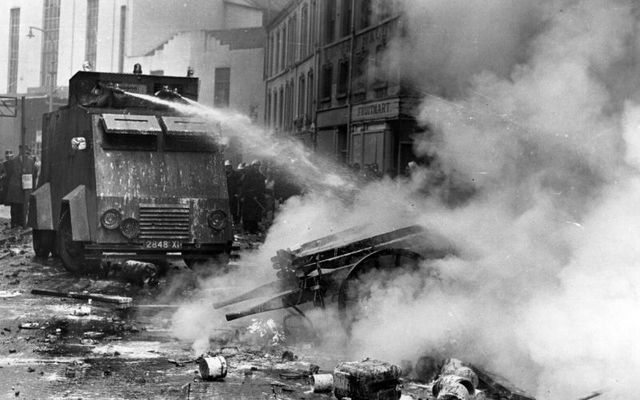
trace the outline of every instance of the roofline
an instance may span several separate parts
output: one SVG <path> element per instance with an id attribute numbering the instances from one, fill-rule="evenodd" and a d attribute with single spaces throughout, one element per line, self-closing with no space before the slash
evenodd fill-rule
<path id="1" fill-rule="evenodd" d="M 286 18 L 286 16 L 302 2 L 302 0 L 291 0 L 287 6 L 282 9 L 265 27 L 268 32 L 276 25 Z"/>

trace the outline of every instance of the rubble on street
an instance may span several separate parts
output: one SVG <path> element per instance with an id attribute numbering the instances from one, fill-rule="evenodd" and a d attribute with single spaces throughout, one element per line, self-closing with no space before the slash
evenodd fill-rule
<path id="1" fill-rule="evenodd" d="M 398 366 L 384 361 L 366 359 L 361 361 L 341 360 L 339 355 L 317 354 L 313 349 L 313 342 L 288 345 L 288 339 L 280 323 L 272 318 L 253 318 L 228 329 L 228 333 L 210 344 L 211 351 L 198 357 L 193 356 L 190 344 L 174 340 L 168 329 L 169 317 L 175 306 L 153 303 L 167 284 L 166 277 L 159 277 L 158 286 L 136 285 L 121 276 L 100 277 L 70 275 L 55 258 L 43 262 L 34 256 L 28 235 L 14 234 L 0 247 L 2 275 L 0 282 L 0 305 L 4 311 L 0 326 L 0 391 L 15 397 L 41 398 L 59 394 L 68 398 L 121 398 L 184 398 L 195 399 L 216 396 L 223 398 L 337 399 L 495 399 L 527 400 L 532 399 L 499 378 L 456 360 L 441 360 L 427 356 L 418 357 L 416 362 L 405 361 Z M 148 269 L 146 263 L 131 263 L 136 268 Z M 183 268 L 177 273 L 192 273 Z"/>

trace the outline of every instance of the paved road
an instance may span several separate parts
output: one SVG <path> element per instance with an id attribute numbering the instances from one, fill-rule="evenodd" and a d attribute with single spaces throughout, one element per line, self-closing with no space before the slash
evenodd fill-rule
<path id="1" fill-rule="evenodd" d="M 159 289 L 143 289 L 115 280 L 97 280 L 68 274 L 57 259 L 39 260 L 34 257 L 28 236 L 24 241 L 9 241 L 0 246 L 0 378 L 0 399 L 57 399 L 187 399 L 211 398 L 230 399 L 247 399 L 332 398 L 328 395 L 304 393 L 310 389 L 304 378 L 284 373 L 304 369 L 306 363 L 281 363 L 282 346 L 264 348 L 229 342 L 211 343 L 212 348 L 222 349 L 229 364 L 229 375 L 221 382 L 201 382 L 190 343 L 177 340 L 170 336 L 169 326 L 172 310 L 153 307 L 143 307 L 132 310 L 119 310 L 114 305 L 95 303 L 90 304 L 74 299 L 36 296 L 29 293 L 34 287 L 67 291 L 84 291 L 131 296 L 136 303 L 153 303 L 160 295 L 166 282 L 162 281 Z M 7 231 L 6 221 L 0 220 L 5 236 Z M 91 313 L 83 315 L 89 307 Z"/>

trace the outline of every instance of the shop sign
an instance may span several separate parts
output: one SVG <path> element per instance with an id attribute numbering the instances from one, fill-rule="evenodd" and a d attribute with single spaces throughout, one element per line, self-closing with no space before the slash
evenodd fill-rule
<path id="1" fill-rule="evenodd" d="M 353 106 L 352 111 L 352 121 L 357 121 L 381 119 L 394 118 L 398 117 L 400 101 L 399 99 L 392 99 L 390 100 L 381 101 Z"/>

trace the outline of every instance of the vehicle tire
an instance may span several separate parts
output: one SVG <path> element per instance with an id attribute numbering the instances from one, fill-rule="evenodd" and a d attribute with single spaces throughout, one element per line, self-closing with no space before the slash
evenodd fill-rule
<path id="1" fill-rule="evenodd" d="M 100 262 L 96 260 L 87 260 L 85 257 L 85 251 L 83 242 L 73 241 L 72 236 L 72 229 L 70 217 L 68 209 L 63 211 L 60 224 L 58 228 L 56 240 L 57 242 L 58 255 L 62 262 L 64 267 L 69 271 L 75 273 L 89 273 L 99 271 Z"/>
<path id="2" fill-rule="evenodd" d="M 357 262 L 341 285 L 338 294 L 338 307 L 340 319 L 346 331 L 350 333 L 353 324 L 360 318 L 367 315 L 375 315 L 375 310 L 371 309 L 369 302 L 372 297 L 372 285 L 376 283 L 376 288 L 384 290 L 387 284 L 393 277 L 393 270 L 414 271 L 419 268 L 422 257 L 417 253 L 403 249 L 383 249 L 370 254 Z"/>
<path id="3" fill-rule="evenodd" d="M 49 230 L 33 230 L 33 248 L 35 253 L 37 257 L 43 258 L 47 258 L 54 250 L 56 241 L 55 231 Z"/>

